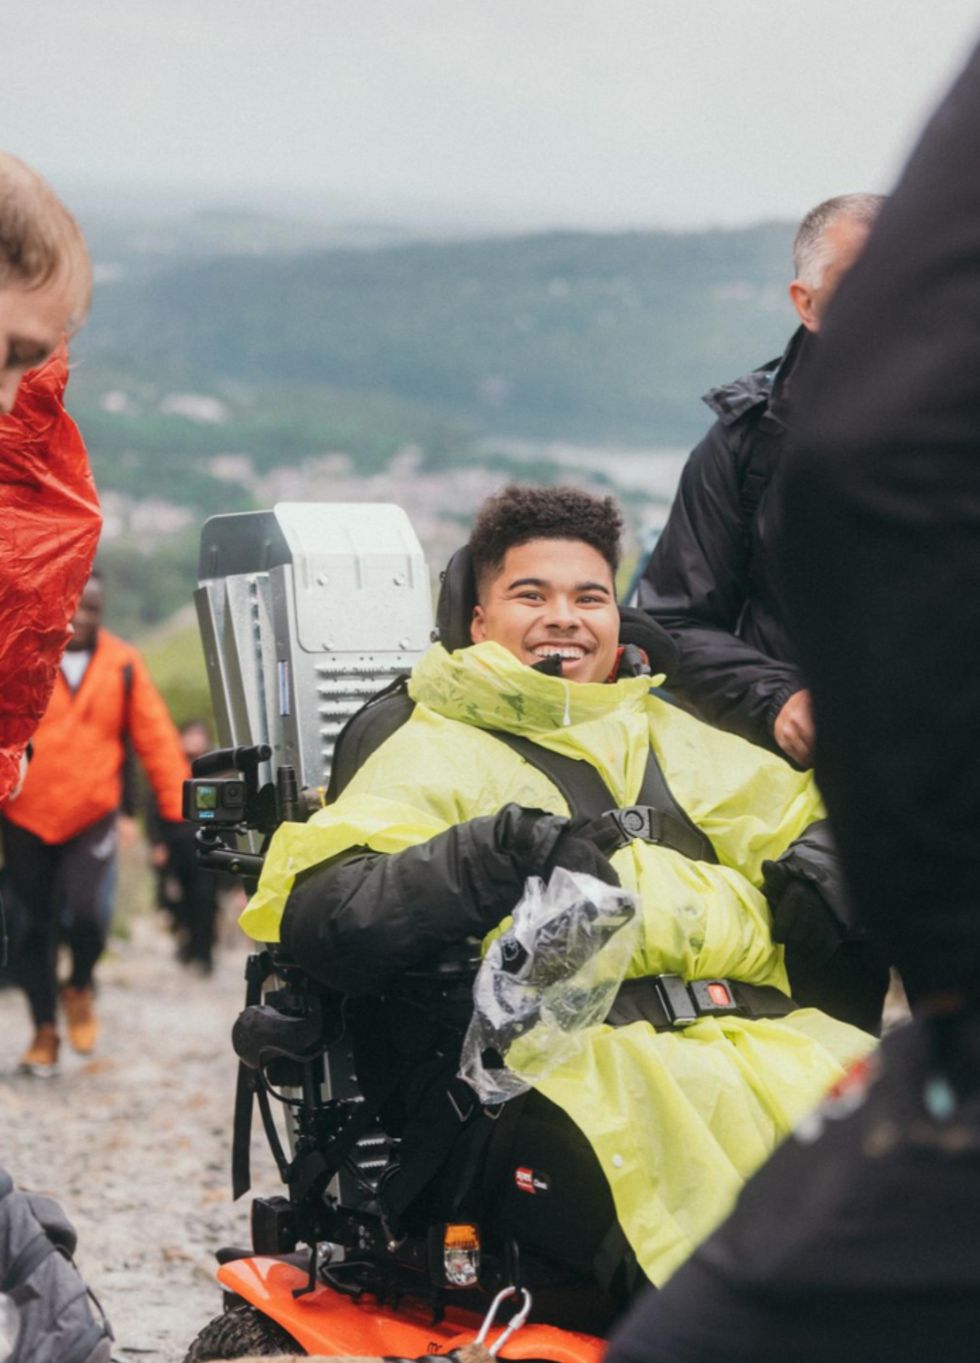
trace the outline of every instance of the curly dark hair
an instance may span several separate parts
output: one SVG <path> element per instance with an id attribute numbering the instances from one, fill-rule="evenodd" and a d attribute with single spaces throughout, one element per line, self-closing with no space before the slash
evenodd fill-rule
<path id="1" fill-rule="evenodd" d="M 479 591 L 487 577 L 499 573 L 508 549 L 536 539 L 566 539 L 583 541 L 597 550 L 607 561 L 614 575 L 619 567 L 623 519 L 613 497 L 598 497 L 572 486 L 531 486 L 510 484 L 499 493 L 487 499 L 478 510 L 469 543 Z"/>

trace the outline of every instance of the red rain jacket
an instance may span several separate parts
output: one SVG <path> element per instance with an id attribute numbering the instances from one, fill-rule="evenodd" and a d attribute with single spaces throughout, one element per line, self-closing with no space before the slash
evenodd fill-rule
<path id="1" fill-rule="evenodd" d="M 62 405 L 68 374 L 67 351 L 63 346 L 44 365 L 26 375 L 12 412 L 0 418 L 0 802 L 17 783 L 21 755 L 45 711 L 53 689 L 70 622 L 91 570 L 101 526 L 101 514 L 84 444 L 76 426 Z"/>

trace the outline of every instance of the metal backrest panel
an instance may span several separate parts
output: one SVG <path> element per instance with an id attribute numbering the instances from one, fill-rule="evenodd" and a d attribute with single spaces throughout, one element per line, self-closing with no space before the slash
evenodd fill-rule
<path id="1" fill-rule="evenodd" d="M 267 678 L 275 675 L 275 652 L 272 631 L 267 573 L 235 576 L 203 583 L 194 594 L 208 672 L 219 743 L 223 746 L 268 742 L 273 728 L 268 695 Z"/>
<path id="2" fill-rule="evenodd" d="M 202 532 L 199 585 L 196 600 L 220 742 L 227 745 L 266 742 L 274 749 L 266 779 L 280 763 L 294 766 L 301 786 L 327 786 L 335 738 L 348 717 L 397 673 L 409 671 L 429 643 L 433 620 L 429 574 L 419 542 L 404 511 L 392 504 L 282 503 L 270 511 L 210 518 Z"/>
<path id="3" fill-rule="evenodd" d="M 296 641 L 306 652 L 335 654 L 362 651 L 366 648 L 417 654 L 428 646 L 432 624 L 431 596 L 428 573 L 419 543 L 406 515 L 399 508 L 383 504 L 344 504 L 342 518 L 331 524 L 329 537 L 324 535 L 322 505 L 285 504 L 275 509 L 292 556 Z M 364 609 L 370 612 L 372 637 L 366 637 Z"/>

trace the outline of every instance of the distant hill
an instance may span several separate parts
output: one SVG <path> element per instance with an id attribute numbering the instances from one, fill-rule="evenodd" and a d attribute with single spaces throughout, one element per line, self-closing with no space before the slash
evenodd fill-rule
<path id="1" fill-rule="evenodd" d="M 77 354 L 101 372 L 204 392 L 219 391 L 268 401 L 270 388 L 355 394 L 363 401 L 410 403 L 484 433 L 669 445 L 692 439 L 705 422 L 696 398 L 707 385 L 727 379 L 779 351 L 791 327 L 785 296 L 791 229 L 782 223 L 748 229 L 694 233 L 558 234 L 454 243 L 418 243 L 383 249 L 194 260 L 101 285 L 89 327 L 78 341 Z"/>
<path id="2" fill-rule="evenodd" d="M 558 233 L 481 240 L 408 242 L 379 246 L 368 228 L 355 233 L 357 250 L 340 244 L 335 229 L 255 215 L 203 214 L 178 223 L 111 217 L 91 228 L 98 280 L 91 320 L 76 340 L 69 404 L 88 442 L 110 529 L 102 557 L 113 578 L 119 623 L 134 631 L 162 619 L 189 597 L 199 523 L 207 515 L 311 496 L 336 496 L 342 479 L 346 498 L 410 497 L 403 470 L 420 470 L 412 513 L 435 542 L 455 537 L 468 522 L 480 470 L 493 478 L 562 478 L 561 454 L 535 459 L 534 442 L 591 447 L 570 465 L 613 486 L 624 448 L 643 447 L 643 467 L 656 446 L 684 450 L 709 423 L 699 394 L 779 353 L 794 321 L 786 297 L 792 226 L 773 222 L 748 229 L 698 232 Z M 638 527 L 644 524 L 643 500 L 665 496 L 651 485 L 629 484 L 628 508 Z"/>
<path id="3" fill-rule="evenodd" d="M 217 257 L 279 255 L 327 249 L 372 249 L 418 239 L 418 233 L 370 222 L 339 224 L 308 216 L 280 216 L 268 211 L 212 207 L 181 210 L 179 206 L 162 202 L 143 205 L 142 211 L 131 201 L 97 211 L 90 199 L 78 215 L 97 266 L 99 282 L 135 275 L 145 275 L 176 263 Z"/>

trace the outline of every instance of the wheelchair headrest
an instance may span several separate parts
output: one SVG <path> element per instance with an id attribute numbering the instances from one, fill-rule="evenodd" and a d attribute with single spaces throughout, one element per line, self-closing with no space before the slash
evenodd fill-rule
<path id="1" fill-rule="evenodd" d="M 449 652 L 471 644 L 470 627 L 474 608 L 477 602 L 475 573 L 469 545 L 465 545 L 454 553 L 441 576 L 441 584 L 436 610 L 437 638 Z M 620 644 L 637 646 L 646 654 L 653 674 L 665 673 L 669 679 L 678 662 L 677 649 L 667 632 L 644 611 L 634 607 L 620 606 Z"/>
<path id="2" fill-rule="evenodd" d="M 436 623 L 439 640 L 450 653 L 471 643 L 470 628 L 474 609 L 477 603 L 475 574 L 471 552 L 467 544 L 454 552 L 440 578 L 441 584 L 436 609 Z"/>
<path id="3" fill-rule="evenodd" d="M 640 608 L 620 605 L 619 609 L 621 621 L 620 630 L 620 644 L 633 645 L 642 650 L 648 659 L 652 674 L 665 674 L 668 681 L 677 668 L 679 659 L 677 647 L 665 629 Z"/>

